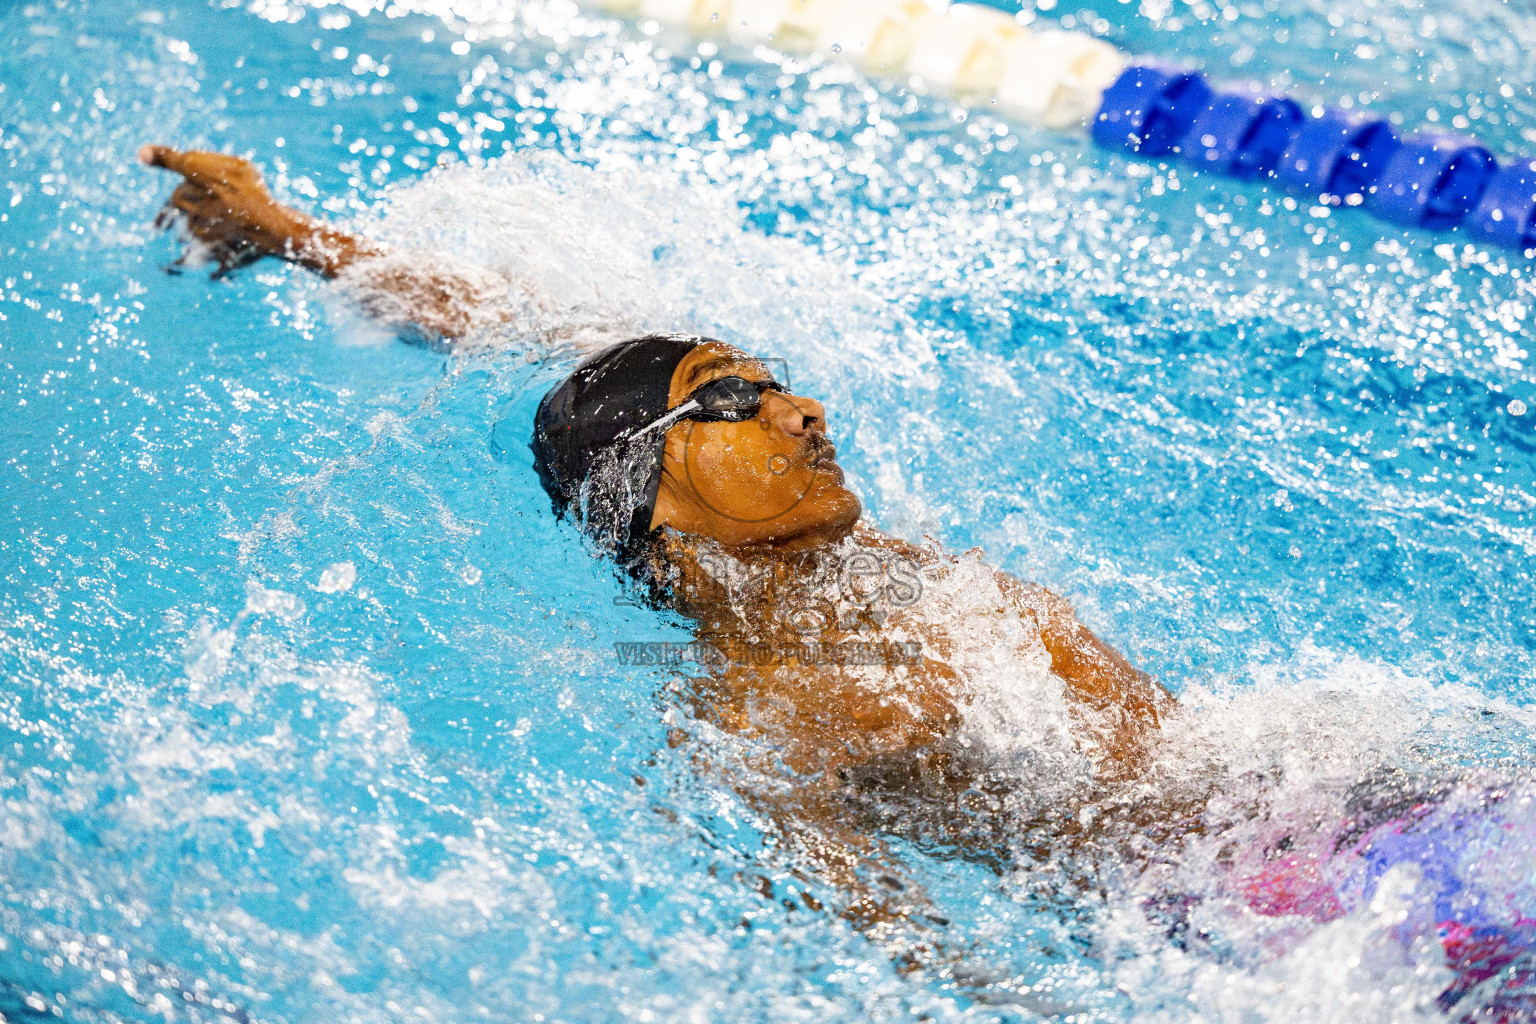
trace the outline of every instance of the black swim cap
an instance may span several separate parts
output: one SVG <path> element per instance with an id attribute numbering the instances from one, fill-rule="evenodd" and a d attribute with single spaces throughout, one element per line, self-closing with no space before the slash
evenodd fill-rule
<path id="1" fill-rule="evenodd" d="M 558 516 L 572 515 L 608 553 L 628 563 L 650 531 L 661 475 L 661 454 L 665 444 L 665 431 L 657 431 L 632 443 L 618 441 L 623 435 L 655 421 L 667 412 L 673 374 L 684 357 L 706 339 L 697 336 L 655 335 L 620 343 L 585 361 L 544 397 L 538 409 L 532 443 L 535 468 Z"/>

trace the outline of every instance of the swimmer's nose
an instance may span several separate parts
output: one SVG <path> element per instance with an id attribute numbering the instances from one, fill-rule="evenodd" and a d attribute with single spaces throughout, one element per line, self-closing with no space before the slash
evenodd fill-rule
<path id="1" fill-rule="evenodd" d="M 787 395 L 770 391 L 764 394 L 763 414 L 765 418 L 791 436 L 801 436 L 814 432 L 825 432 L 825 409 L 817 400 L 799 395 Z"/>

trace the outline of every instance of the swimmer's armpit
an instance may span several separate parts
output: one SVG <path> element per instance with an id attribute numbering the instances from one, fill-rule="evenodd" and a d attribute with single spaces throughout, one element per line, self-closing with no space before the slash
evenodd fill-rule
<path id="1" fill-rule="evenodd" d="M 165 228 L 182 219 L 187 232 L 219 266 L 216 277 L 268 255 L 301 265 L 328 278 L 339 278 L 356 286 L 366 310 L 389 323 L 414 328 L 431 340 L 450 339 L 505 318 L 495 307 L 495 300 L 506 296 L 509 281 L 493 272 L 454 267 L 428 254 L 399 250 L 344 230 L 278 203 L 267 189 L 256 166 L 250 160 L 223 154 L 146 144 L 138 152 L 142 163 L 171 170 L 183 177 L 156 223 Z"/>

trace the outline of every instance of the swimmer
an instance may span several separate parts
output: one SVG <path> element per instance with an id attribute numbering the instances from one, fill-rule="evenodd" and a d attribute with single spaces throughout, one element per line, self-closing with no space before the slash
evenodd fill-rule
<path id="1" fill-rule="evenodd" d="M 576 523 L 647 601 L 676 610 L 695 624 L 695 659 L 707 668 L 681 698 L 689 714 L 674 722 L 673 743 L 689 743 L 688 731 L 719 731 L 751 740 L 768 776 L 781 765 L 791 784 L 740 788 L 824 878 L 850 896 L 843 914 L 872 935 L 942 917 L 906 883 L 880 834 L 896 834 L 930 810 L 943 832 L 966 799 L 985 798 L 995 781 L 960 737 L 972 697 L 966 682 L 978 635 L 1013 666 L 1053 681 L 1075 747 L 1092 767 L 1091 794 L 1118 790 L 1130 829 L 1160 845 L 1200 831 L 1204 795 L 1177 801 L 1147 795 L 1135 782 L 1146 770 L 1173 697 L 1085 626 L 1061 596 L 965 557 L 888 536 L 864 522 L 860 500 L 846 485 L 821 403 L 784 387 L 763 362 L 724 341 L 659 333 L 590 353 L 540 404 L 532 432 L 533 463 L 556 515 Z M 221 274 L 268 255 L 359 285 L 368 309 L 387 322 L 441 346 L 509 316 L 495 304 L 516 282 L 391 248 L 277 204 L 249 160 L 145 145 L 140 159 L 183 176 L 159 223 L 177 221 Z M 1413 798 L 1402 813 L 1355 815 L 1332 836 L 1320 832 L 1313 845 L 1333 851 L 1302 861 L 1299 841 L 1285 835 L 1257 864 L 1232 867 L 1232 889 L 1257 912 L 1332 920 L 1393 863 L 1446 864 L 1445 841 L 1425 837 L 1431 803 Z M 1446 902 L 1439 928 L 1459 979 L 1445 1006 L 1497 975 L 1531 941 L 1520 929 L 1498 928 Z M 1057 834 L 1091 832 L 1066 805 L 1046 825 Z M 966 834 L 945 846 L 984 858 L 988 839 Z M 1320 862 L 1367 880 L 1336 886 L 1318 876 Z M 1017 835 L 995 848 L 1017 850 Z"/>
<path id="2" fill-rule="evenodd" d="M 895 872 L 878 838 L 849 823 L 848 787 L 871 793 L 926 793 L 941 804 L 976 786 L 978 769 L 955 742 L 967 696 L 957 633 L 981 628 L 1008 638 L 1018 659 L 1056 676 L 1076 741 L 1101 781 L 1129 779 L 1140 770 L 1171 695 L 1085 627 L 1065 600 L 1045 588 L 881 533 L 863 522 L 861 501 L 846 485 L 820 402 L 782 387 L 759 360 L 720 340 L 659 334 L 622 343 L 591 356 L 543 399 L 533 436 L 534 464 L 558 514 L 577 522 L 655 600 L 692 618 L 704 660 L 716 662 L 689 694 L 691 716 L 721 730 L 764 742 L 797 777 L 796 788 L 769 808 L 829 879 L 859 894 L 848 915 L 867 924 L 905 914 L 913 897 L 881 891 L 868 877 Z M 220 274 L 270 255 L 333 278 L 364 281 L 365 304 L 380 318 L 443 345 L 500 316 L 493 299 L 509 286 L 403 253 L 276 203 L 250 161 L 220 154 L 144 146 L 141 161 L 182 175 L 158 224 L 176 219 Z M 949 577 L 980 572 L 984 599 L 946 615 L 918 597 Z"/>
<path id="3" fill-rule="evenodd" d="M 784 713 L 774 731 L 787 764 L 797 771 L 834 777 L 841 771 L 900 763 L 931 774 L 951 760 L 944 743 L 958 728 L 963 681 L 943 655 L 955 642 L 952 630 L 895 603 L 828 621 L 814 636 L 822 651 L 882 654 L 882 665 L 763 666 L 727 656 L 743 644 L 782 654 L 806 643 L 804 583 L 818 576 L 845 577 L 852 564 L 856 584 L 893 566 L 906 574 L 951 572 L 953 559 L 880 533 L 863 522 L 860 500 L 845 484 L 821 403 L 777 383 L 762 362 L 721 340 L 661 334 L 619 344 L 592 356 L 544 399 L 533 441 L 536 469 L 559 514 L 577 521 L 656 596 L 695 619 L 700 640 L 728 661 L 710 687 L 709 718 L 738 733 L 764 731 L 747 706 L 773 700 Z M 290 261 L 330 278 L 367 277 L 366 302 L 381 318 L 441 345 L 497 318 L 495 281 L 465 275 L 327 224 L 275 202 L 250 161 L 226 155 L 145 145 L 140 160 L 182 175 L 158 224 L 178 218 L 221 274 L 267 255 Z M 970 617 L 992 616 L 1017 633 L 1022 658 L 1044 657 L 1061 683 L 1079 743 L 1103 779 L 1135 776 L 1171 695 L 1083 625 L 1062 597 L 992 570 L 993 605 L 966 609 Z M 764 580 L 747 598 L 716 572 L 728 561 L 736 579 Z"/>

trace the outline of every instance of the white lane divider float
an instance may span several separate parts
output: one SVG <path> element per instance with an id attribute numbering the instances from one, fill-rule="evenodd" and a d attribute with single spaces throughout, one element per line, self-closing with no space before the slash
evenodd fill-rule
<path id="1" fill-rule="evenodd" d="M 1086 125 L 1098 113 L 1105 92 L 1130 64 L 1130 57 L 1104 40 L 1082 33 L 1049 30 L 1013 43 L 1003 62 L 1006 69 L 996 88 L 997 104 L 1006 115 L 1055 129 Z"/>
<path id="2" fill-rule="evenodd" d="M 840 59 L 874 71 L 888 73 L 901 70 L 918 41 L 940 17 L 923 0 L 845 0 L 833 7 L 822 26 L 817 41 L 817 48 L 834 53 Z"/>
<path id="3" fill-rule="evenodd" d="M 1111 44 L 1085 33 L 1054 30 L 1036 34 L 1002 11 L 977 4 L 921 0 L 599 0 L 607 13 L 651 19 L 698 34 L 722 34 L 745 43 L 766 42 L 788 52 L 818 52 L 878 74 L 904 73 L 919 78 L 926 85 L 971 103 L 994 103 L 1007 116 L 1055 129 L 1082 126 L 1097 113 L 1104 92 L 1129 63 L 1129 58 Z"/>
<path id="4" fill-rule="evenodd" d="M 906 70 L 933 86 L 961 97 L 992 97 L 1007 72 L 1009 55 L 1018 46 L 1029 46 L 1036 37 L 1013 18 L 996 9 L 962 4 L 951 8 L 942 16 L 934 17 L 907 57 Z"/>

